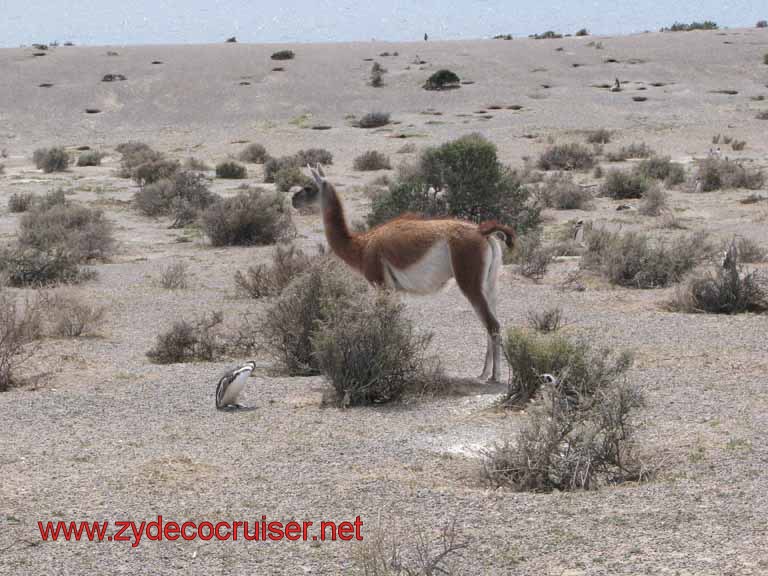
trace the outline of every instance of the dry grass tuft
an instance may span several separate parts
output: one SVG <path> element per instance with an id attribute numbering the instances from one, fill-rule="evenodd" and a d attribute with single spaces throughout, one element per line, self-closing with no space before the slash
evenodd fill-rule
<path id="1" fill-rule="evenodd" d="M 191 322 L 182 319 L 174 323 L 168 331 L 162 333 L 157 336 L 155 346 L 147 352 L 147 356 L 153 363 L 162 364 L 178 363 L 194 361 L 211 361 L 224 351 L 224 345 L 219 330 L 223 320 L 223 314 L 219 311 L 201 317 Z"/>
<path id="2" fill-rule="evenodd" d="M 538 332 L 544 333 L 557 332 L 564 324 L 563 314 L 562 309 L 558 306 L 536 310 L 530 310 L 528 313 L 528 321 L 530 326 Z"/>
<path id="3" fill-rule="evenodd" d="M 391 164 L 388 156 L 378 151 L 368 151 L 354 159 L 353 166 L 355 170 L 362 171 L 386 170 L 391 169 Z"/>
<path id="4" fill-rule="evenodd" d="M 311 258 L 293 244 L 281 245 L 277 244 L 273 253 L 271 265 L 250 266 L 245 273 L 237 271 L 235 275 L 235 283 L 239 292 L 254 299 L 279 295 L 292 280 L 309 269 L 312 264 Z"/>
<path id="5" fill-rule="evenodd" d="M 28 300 L 21 305 L 16 298 L 0 290 L 0 393 L 19 383 L 15 372 L 38 350 L 34 342 L 40 336 L 42 315 L 40 306 L 38 301 Z"/>
<path id="6" fill-rule="evenodd" d="M 586 170 L 590 169 L 594 166 L 595 160 L 594 152 L 582 144 L 578 143 L 571 143 L 551 146 L 540 155 L 537 164 L 538 168 L 544 170 Z"/>
<path id="7" fill-rule="evenodd" d="M 51 330 L 54 335 L 71 338 L 96 334 L 104 322 L 107 308 L 85 300 L 78 293 L 66 290 L 58 292 L 50 297 L 48 304 L 48 312 L 47 317 L 51 324 Z"/>
<path id="8" fill-rule="evenodd" d="M 188 265 L 182 261 L 177 261 L 166 266 L 161 273 L 159 282 L 162 288 L 173 290 L 188 288 Z"/>

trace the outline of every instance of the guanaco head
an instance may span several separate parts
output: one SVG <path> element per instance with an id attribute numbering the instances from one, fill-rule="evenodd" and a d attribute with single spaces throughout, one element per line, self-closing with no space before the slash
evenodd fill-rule
<path id="1" fill-rule="evenodd" d="M 303 186 L 301 190 L 293 194 L 291 201 L 294 209 L 301 209 L 312 205 L 317 202 L 324 185 L 327 185 L 322 169 L 318 163 L 315 169 L 308 165 L 307 166 L 313 178 L 313 183 Z"/>

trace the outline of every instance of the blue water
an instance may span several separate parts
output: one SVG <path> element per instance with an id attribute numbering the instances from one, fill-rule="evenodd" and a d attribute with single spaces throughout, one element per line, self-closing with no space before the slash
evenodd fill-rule
<path id="1" fill-rule="evenodd" d="M 35 42 L 72 41 L 79 45 L 186 43 L 219 42 L 232 35 L 245 42 L 316 42 L 366 40 L 371 39 L 401 41 L 421 39 L 426 31 L 432 39 L 485 38 L 501 32 L 522 36 L 551 29 L 571 34 L 583 26 L 598 34 L 615 34 L 656 30 L 675 21 L 713 20 L 722 26 L 735 27 L 753 26 L 760 19 L 768 19 L 768 4 L 763 0 L 594 0 L 590 2 L 495 0 L 386 0 L 361 2 L 321 0 L 286 0 L 269 2 L 241 0 L 0 0 L 0 46 L 17 46 Z"/>

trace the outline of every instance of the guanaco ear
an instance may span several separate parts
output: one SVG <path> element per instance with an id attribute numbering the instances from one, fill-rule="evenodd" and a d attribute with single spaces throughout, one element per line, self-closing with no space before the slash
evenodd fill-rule
<path id="1" fill-rule="evenodd" d="M 307 166 L 314 180 L 318 187 L 320 187 L 324 181 L 323 176 L 322 170 L 319 172 L 313 168 L 308 164 Z M 319 169 L 319 164 L 318 167 Z"/>

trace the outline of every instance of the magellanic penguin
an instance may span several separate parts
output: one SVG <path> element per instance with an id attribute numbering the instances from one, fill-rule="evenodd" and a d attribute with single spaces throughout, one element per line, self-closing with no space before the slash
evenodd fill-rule
<path id="1" fill-rule="evenodd" d="M 231 370 L 221 377 L 218 383 L 216 391 L 216 408 L 220 410 L 224 409 L 243 408 L 243 406 L 237 403 L 238 397 L 255 367 L 255 362 L 250 361 L 239 367 Z"/>

